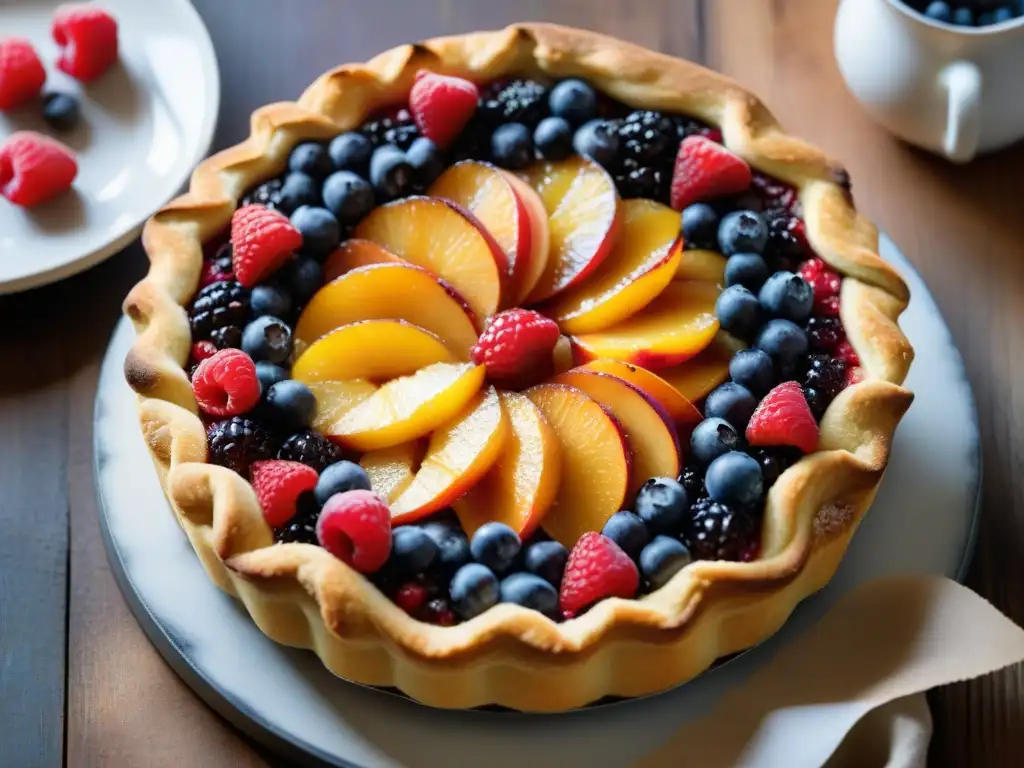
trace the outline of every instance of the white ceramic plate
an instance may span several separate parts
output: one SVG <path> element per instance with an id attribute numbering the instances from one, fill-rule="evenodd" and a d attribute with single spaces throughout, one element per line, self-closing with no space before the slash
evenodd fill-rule
<path id="1" fill-rule="evenodd" d="M 119 20 L 120 63 L 86 87 L 55 68 L 58 50 L 49 33 L 55 0 L 4 0 L 0 5 L 0 37 L 23 36 L 33 41 L 48 70 L 47 90 L 71 92 L 81 101 L 80 125 L 66 135 L 52 132 L 41 119 L 41 105 L 37 103 L 0 115 L 0 143 L 16 130 L 32 129 L 56 137 L 76 150 L 80 169 L 73 190 L 35 209 L 23 210 L 0 197 L 0 294 L 16 292 L 60 280 L 90 267 L 119 251 L 136 237 L 146 219 L 180 189 L 211 144 L 220 98 L 217 62 L 210 38 L 201 20 L 188 0 L 101 0 L 100 4 Z"/>

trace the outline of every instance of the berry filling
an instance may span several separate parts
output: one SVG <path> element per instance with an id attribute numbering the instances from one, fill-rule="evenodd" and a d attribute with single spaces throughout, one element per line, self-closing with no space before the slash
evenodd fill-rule
<path id="1" fill-rule="evenodd" d="M 189 364 L 196 401 L 208 428 L 208 460 L 249 478 L 277 542 L 320 546 L 368 578 L 410 617 L 442 626 L 470 620 L 500 603 L 513 603 L 563 622 L 607 599 L 634 599 L 659 589 L 695 560 L 757 560 L 767 493 L 792 464 L 818 448 L 818 423 L 839 392 L 864 378 L 859 357 L 843 331 L 840 275 L 817 256 L 808 240 L 797 189 L 752 167 L 722 144 L 722 132 L 690 117 L 626 108 L 576 78 L 548 84 L 522 78 L 479 85 L 454 77 L 421 71 L 405 104 L 370 117 L 358 130 L 294 147 L 283 175 L 256 185 L 243 196 L 226 239 L 207 243 L 198 289 L 188 312 L 193 344 Z"/>

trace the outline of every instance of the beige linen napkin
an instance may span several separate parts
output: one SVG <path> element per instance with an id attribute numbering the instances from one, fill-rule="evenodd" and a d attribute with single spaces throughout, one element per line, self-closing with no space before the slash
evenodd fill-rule
<path id="1" fill-rule="evenodd" d="M 917 768 L 925 766 L 932 726 L 924 692 L 934 687 L 977 677 L 1024 660 L 1024 631 L 976 594 L 948 578 L 928 576 L 907 576 L 871 581 L 844 595 L 818 623 L 783 647 L 743 685 L 724 694 L 707 716 L 687 723 L 662 746 L 634 765 L 638 768 L 755 766 L 770 768 Z"/>

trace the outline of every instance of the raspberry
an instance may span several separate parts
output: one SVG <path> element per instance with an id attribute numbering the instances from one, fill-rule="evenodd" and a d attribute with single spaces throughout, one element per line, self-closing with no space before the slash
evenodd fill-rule
<path id="1" fill-rule="evenodd" d="M 55 12 L 52 25 L 52 37 L 63 50 L 57 63 L 58 69 L 83 82 L 88 82 L 97 78 L 113 65 L 118 56 L 118 29 L 116 20 L 105 11 L 91 4 L 74 3 L 61 6 Z"/>
<path id="2" fill-rule="evenodd" d="M 471 82 L 462 78 L 436 74 L 422 69 L 417 75 L 409 96 L 409 107 L 419 131 L 442 148 L 448 147 L 466 125 L 476 111 L 478 96 L 477 87 Z"/>
<path id="3" fill-rule="evenodd" d="M 333 495 L 323 507 L 316 528 L 319 543 L 329 552 L 361 573 L 372 573 L 380 569 L 387 560 L 391 550 L 391 516 L 387 504 L 371 491 L 361 490 L 353 490 Z"/>
<path id="4" fill-rule="evenodd" d="M 408 582 L 399 588 L 394 597 L 394 602 L 409 614 L 413 614 L 423 606 L 427 599 L 427 588 L 420 584 L 415 582 Z"/>
<path id="5" fill-rule="evenodd" d="M 837 346 L 834 353 L 837 358 L 846 364 L 848 368 L 860 365 L 860 358 L 848 340 L 844 339 Z"/>
<path id="6" fill-rule="evenodd" d="M 491 318 L 471 351 L 473 362 L 486 366 L 489 378 L 519 387 L 525 386 L 548 374 L 552 363 L 552 354 L 560 335 L 557 323 L 534 311 L 514 308 L 499 313 Z"/>
<path id="7" fill-rule="evenodd" d="M 273 528 L 279 528 L 288 523 L 297 513 L 303 494 L 309 494 L 305 499 L 312 500 L 311 494 L 318 481 L 318 473 L 305 465 L 294 462 L 275 460 L 255 461 L 251 467 L 251 481 L 266 522 Z"/>
<path id="8" fill-rule="evenodd" d="M 76 177 L 78 168 L 74 153 L 68 147 L 53 139 L 31 131 L 19 131 L 12 134 L 0 149 L 0 193 L 13 203 L 25 207 L 31 207 L 47 201 L 68 189 Z"/>
<path id="9" fill-rule="evenodd" d="M 249 288 L 262 281 L 283 265 L 302 244 L 302 236 L 285 215 L 256 204 L 236 209 L 231 222 L 231 242 L 233 253 L 233 270 L 238 283 Z"/>
<path id="10" fill-rule="evenodd" d="M 693 202 L 742 192 L 751 185 L 751 170 L 745 161 L 719 144 L 702 136 L 689 136 L 681 142 L 675 161 L 671 185 L 671 204 L 674 209 L 681 210 Z"/>
<path id="11" fill-rule="evenodd" d="M 299 462 L 311 467 L 317 472 L 321 472 L 328 466 L 342 460 L 343 456 L 341 449 L 321 434 L 311 429 L 307 429 L 288 437 L 282 445 L 277 455 L 279 459 Z"/>
<path id="12" fill-rule="evenodd" d="M 440 597 L 429 600 L 424 611 L 424 620 L 429 623 L 439 626 L 451 626 L 455 624 L 457 620 L 456 616 L 445 599 Z"/>
<path id="13" fill-rule="evenodd" d="M 840 320 L 836 317 L 812 316 L 808 321 L 805 327 L 810 347 L 814 351 L 832 353 L 844 339 L 845 335 Z"/>
<path id="14" fill-rule="evenodd" d="M 696 559 L 706 560 L 747 561 L 754 558 L 759 548 L 757 520 L 748 512 L 733 509 L 725 504 L 704 497 L 691 505 L 690 518 L 683 535 L 683 541 Z"/>
<path id="15" fill-rule="evenodd" d="M 825 317 L 838 317 L 840 309 L 840 301 L 838 296 L 829 296 L 819 302 L 816 298 L 814 305 L 814 312 Z"/>
<path id="16" fill-rule="evenodd" d="M 799 273 L 812 287 L 814 291 L 815 303 L 818 304 L 828 298 L 838 296 L 841 285 L 841 275 L 830 268 L 820 259 L 815 258 L 803 262 L 799 268 Z"/>
<path id="17" fill-rule="evenodd" d="M 237 349 L 225 349 L 200 362 L 192 378 L 192 388 L 201 410 L 210 415 L 219 417 L 237 415 L 247 412 L 259 402 L 261 389 L 255 365 L 249 356 Z"/>
<path id="18" fill-rule="evenodd" d="M 0 42 L 0 111 L 13 109 L 25 103 L 40 93 L 46 80 L 46 73 L 43 65 L 30 41 L 24 38 L 11 38 Z"/>
<path id="19" fill-rule="evenodd" d="M 852 386 L 863 381 L 864 377 L 862 368 L 858 366 L 852 366 L 847 368 L 845 376 L 845 384 L 847 387 Z"/>
<path id="20" fill-rule="evenodd" d="M 602 599 L 609 597 L 633 598 L 639 586 L 639 573 L 633 560 L 612 540 L 596 532 L 587 532 L 579 539 L 569 554 L 560 589 L 559 603 L 564 617 L 571 618 Z"/>
<path id="21" fill-rule="evenodd" d="M 224 281 L 232 281 L 234 278 L 232 262 L 232 250 L 230 244 L 225 244 L 219 249 L 214 257 L 204 260 L 199 285 L 201 289 L 213 283 Z"/>
<path id="22" fill-rule="evenodd" d="M 202 340 L 193 343 L 190 354 L 191 360 L 195 363 L 200 363 L 207 359 L 212 357 L 219 350 L 213 342 L 206 340 Z"/>
<path id="23" fill-rule="evenodd" d="M 810 453 L 817 449 L 819 436 L 818 427 L 800 385 L 792 381 L 787 381 L 773 388 L 761 401 L 751 417 L 746 430 L 746 439 L 751 446 L 795 446 L 805 453 Z"/>
<path id="24" fill-rule="evenodd" d="M 250 419 L 236 416 L 229 419 L 211 424 L 207 430 L 208 459 L 210 463 L 224 466 L 247 478 L 252 463 L 261 460 L 273 458 L 276 445 L 272 435 L 260 424 Z"/>

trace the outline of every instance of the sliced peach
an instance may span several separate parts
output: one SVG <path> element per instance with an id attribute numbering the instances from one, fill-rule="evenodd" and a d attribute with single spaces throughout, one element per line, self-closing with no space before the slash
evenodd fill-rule
<path id="1" fill-rule="evenodd" d="M 369 240 L 353 238 L 344 241 L 330 255 L 323 264 L 322 273 L 324 284 L 328 283 L 347 272 L 357 268 L 374 264 L 389 263 L 405 263 L 402 259 L 389 252 L 381 246 Z"/>
<path id="2" fill-rule="evenodd" d="M 519 177 L 509 171 L 501 170 L 515 191 L 526 212 L 530 231 L 530 253 L 522 270 L 517 269 L 512 284 L 509 288 L 511 295 L 507 303 L 512 306 L 521 305 L 540 279 L 545 270 L 548 259 L 550 243 L 550 232 L 547 212 L 539 195 Z"/>
<path id="3" fill-rule="evenodd" d="M 597 164 L 580 155 L 558 163 L 537 163 L 525 171 L 525 181 L 538 193 L 548 214 L 550 235 L 549 255 L 544 272 L 527 298 L 529 304 L 544 301 L 581 282 L 599 266 L 611 252 L 619 225 L 618 198 L 614 182 L 608 173 Z"/>
<path id="4" fill-rule="evenodd" d="M 559 295 L 543 312 L 557 321 L 565 333 L 590 333 L 608 328 L 640 311 L 660 294 L 672 279 L 683 256 L 679 214 L 671 208 L 651 200 L 632 199 L 622 202 L 622 226 L 612 254 L 589 277 L 577 286 Z"/>
<path id="5" fill-rule="evenodd" d="M 494 165 L 482 161 L 466 160 L 451 166 L 435 181 L 428 191 L 429 195 L 457 203 L 474 215 L 493 237 L 506 256 L 509 286 L 519 285 L 528 269 L 532 251 L 532 230 L 529 215 L 523 201 L 504 173 Z"/>
<path id="6" fill-rule="evenodd" d="M 427 269 L 449 282 L 466 298 L 480 322 L 500 308 L 507 266 L 505 254 L 479 221 L 462 207 L 448 200 L 424 197 L 410 197 L 378 207 L 359 223 L 354 236 L 372 240 L 400 258 Z"/>
<path id="7" fill-rule="evenodd" d="M 615 376 L 634 385 L 656 400 L 666 411 L 680 432 L 687 433 L 704 418 L 699 410 L 669 382 L 644 368 L 621 361 L 610 359 L 599 359 L 586 364 L 581 368 Z"/>
<path id="8" fill-rule="evenodd" d="M 714 251 L 695 249 L 684 251 L 682 257 L 675 271 L 675 279 L 711 282 L 724 287 L 725 277 L 726 257 Z"/>
<path id="9" fill-rule="evenodd" d="M 292 377 L 307 384 L 319 381 L 366 379 L 374 382 L 385 381 L 411 374 L 426 366 L 440 362 L 456 362 L 457 358 L 436 335 L 406 321 L 386 319 L 361 321 L 340 327 L 317 340 L 302 353 L 292 369 Z"/>
<path id="10" fill-rule="evenodd" d="M 382 319 L 401 319 L 417 325 L 437 335 L 459 359 L 468 360 L 470 349 L 478 337 L 470 309 L 456 292 L 427 270 L 405 263 L 370 265 L 353 269 L 321 288 L 307 305 L 297 323 L 294 334 L 298 342 L 309 343 L 340 326 L 363 320 Z"/>
<path id="11" fill-rule="evenodd" d="M 631 451 L 622 427 L 611 413 L 579 389 L 561 384 L 547 383 L 529 389 L 524 393 L 539 409 L 559 439 L 562 449 L 562 464 L 560 481 L 555 500 L 544 518 L 543 527 L 549 534 L 570 549 L 583 534 L 589 531 L 600 531 L 609 517 L 621 508 L 629 486 L 631 465 Z"/>
<path id="12" fill-rule="evenodd" d="M 532 534 L 553 502 L 558 489 L 561 467 L 561 446 L 558 438 L 537 407 L 524 394 L 502 391 L 499 395 L 509 417 L 511 431 L 500 457 L 487 474 L 460 499 L 453 504 L 465 531 L 470 536 L 483 524 L 490 521 L 502 522 L 510 526 L 524 539 Z"/>
<path id="13" fill-rule="evenodd" d="M 369 477 L 372 490 L 389 503 L 398 497 L 412 482 L 425 450 L 425 441 L 417 440 L 368 453 L 362 456 L 359 463 Z"/>
<path id="14" fill-rule="evenodd" d="M 316 397 L 317 409 L 312 425 L 316 429 L 322 432 L 333 424 L 347 412 L 377 391 L 377 386 L 370 382 L 362 379 L 308 382 L 307 385 Z"/>
<path id="15" fill-rule="evenodd" d="M 387 383 L 361 403 L 348 411 L 324 433 L 346 447 L 363 452 L 386 448 L 425 436 L 460 412 L 479 390 L 485 378 L 485 367 L 467 363 L 457 364 L 437 363 L 425 367 L 412 375 L 398 378 Z"/>
<path id="16" fill-rule="evenodd" d="M 651 477 L 676 477 L 680 470 L 680 445 L 678 435 L 670 417 L 655 399 L 631 383 L 611 375 L 583 369 L 575 369 L 555 377 L 554 382 L 575 387 L 609 410 L 617 419 L 625 431 L 633 456 L 629 490 L 630 497 Z"/>
<path id="17" fill-rule="evenodd" d="M 692 402 L 699 401 L 720 384 L 729 378 L 729 362 L 734 352 L 716 339 L 709 347 L 692 359 L 677 366 L 659 371 L 659 375 L 677 391 Z"/>
<path id="18" fill-rule="evenodd" d="M 575 357 L 579 363 L 601 358 L 613 358 L 654 370 L 676 365 L 696 355 L 711 343 L 720 325 L 713 311 L 720 290 L 714 284 L 694 281 L 674 281 L 669 284 L 662 293 L 641 312 L 610 328 L 597 333 L 576 335 L 572 338 Z"/>
<path id="19" fill-rule="evenodd" d="M 494 464 L 500 455 L 510 432 L 509 420 L 497 391 L 492 387 L 487 387 L 476 395 L 460 414 L 433 432 L 422 462 L 412 482 L 391 504 L 392 522 L 396 524 L 408 523 L 448 506 L 477 483 Z"/>

